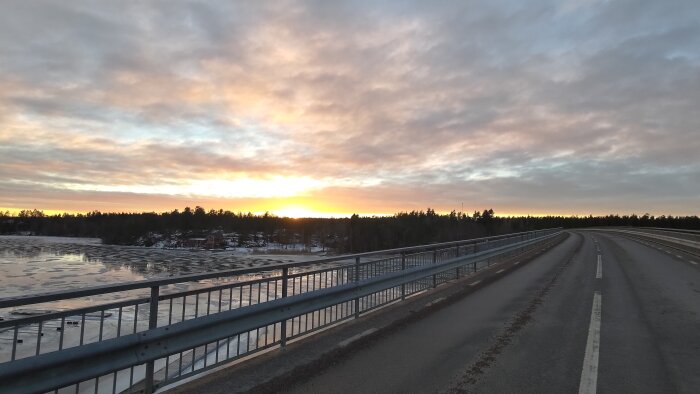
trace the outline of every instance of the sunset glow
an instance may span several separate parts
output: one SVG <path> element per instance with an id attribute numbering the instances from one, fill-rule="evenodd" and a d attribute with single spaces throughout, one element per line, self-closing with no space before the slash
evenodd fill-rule
<path id="1" fill-rule="evenodd" d="M 431 207 L 440 212 L 494 209 L 499 214 L 700 214 L 700 117 L 696 116 L 700 93 L 700 30 L 696 5 L 624 7 L 616 2 L 566 1 L 446 3 L 412 2 L 315 2 L 97 3 L 36 1 L 7 3 L 0 14 L 0 205 L 2 210 L 41 209 L 48 212 L 163 211 L 198 206 L 242 212 L 269 212 L 283 216 L 347 216 L 354 213 L 382 215 Z"/>

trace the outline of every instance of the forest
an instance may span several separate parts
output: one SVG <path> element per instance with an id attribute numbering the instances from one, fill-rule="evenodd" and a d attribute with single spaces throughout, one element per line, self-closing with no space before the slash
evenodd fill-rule
<path id="1" fill-rule="evenodd" d="M 205 237 L 215 231 L 227 234 L 235 234 L 236 246 L 262 245 L 273 243 L 281 245 L 296 244 L 321 247 L 340 253 L 359 252 L 465 239 L 555 227 L 573 228 L 605 226 L 664 227 L 700 230 L 700 218 L 696 216 L 609 215 L 605 216 L 519 216 L 497 216 L 491 208 L 469 214 L 453 211 L 448 214 L 440 214 L 429 208 L 425 211 L 400 212 L 391 216 L 362 217 L 354 214 L 349 218 L 287 218 L 268 214 L 258 215 L 220 210 L 207 210 L 200 206 L 168 212 L 120 213 L 104 213 L 96 211 L 85 214 L 46 215 L 41 210 L 24 210 L 15 215 L 0 211 L 0 234 L 17 234 L 100 238 L 103 243 L 111 244 L 153 246 L 158 240 L 167 240 L 170 244 L 191 237 Z"/>

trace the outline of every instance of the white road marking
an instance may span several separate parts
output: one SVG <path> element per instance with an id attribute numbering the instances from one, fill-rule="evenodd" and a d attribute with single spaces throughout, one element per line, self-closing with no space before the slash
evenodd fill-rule
<path id="1" fill-rule="evenodd" d="M 496 274 L 501 273 L 505 270 L 503 269 L 501 269 L 495 272 L 498 273 Z"/>
<path id="2" fill-rule="evenodd" d="M 340 348 L 346 347 L 352 343 L 360 339 L 377 331 L 379 329 L 375 328 L 372 328 L 365 331 L 354 336 L 344 340 L 338 343 L 338 347 L 342 347 Z"/>
<path id="3" fill-rule="evenodd" d="M 429 307 L 433 305 L 437 304 L 445 300 L 447 298 L 443 297 L 441 297 L 425 304 L 425 307 Z"/>
<path id="4" fill-rule="evenodd" d="M 679 259 L 683 257 L 679 255 L 675 255 L 675 257 L 679 258 Z"/>
<path id="5" fill-rule="evenodd" d="M 602 298 L 600 292 L 595 291 L 592 310 L 587 342 L 584 358 L 579 390 L 579 394 L 595 394 L 597 387 L 597 380 L 600 345 L 600 329 L 602 317 L 601 315 L 602 305 Z"/>
<path id="6" fill-rule="evenodd" d="M 470 283 L 469 286 L 474 286 L 480 283 L 481 281 L 482 280 L 478 280 L 478 281 Z"/>
<path id="7" fill-rule="evenodd" d="M 520 261 L 517 261 L 513 264 L 516 265 L 520 264 Z"/>
<path id="8" fill-rule="evenodd" d="M 602 256 L 600 255 L 598 255 L 597 264 L 596 279 L 602 279 Z"/>
<path id="9" fill-rule="evenodd" d="M 689 261 L 690 263 L 694 265 L 698 265 L 698 262 L 692 261 L 693 260 Z"/>

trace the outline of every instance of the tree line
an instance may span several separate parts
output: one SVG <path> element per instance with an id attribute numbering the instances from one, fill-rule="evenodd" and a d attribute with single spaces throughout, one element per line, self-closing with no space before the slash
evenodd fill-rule
<path id="1" fill-rule="evenodd" d="M 465 239 L 555 227 L 573 228 L 605 226 L 664 227 L 700 230 L 700 218 L 696 216 L 611 215 L 603 216 L 507 216 L 496 216 L 492 208 L 470 214 L 453 211 L 447 214 L 440 214 L 429 208 L 425 211 L 400 212 L 392 216 L 364 217 L 353 215 L 349 218 L 287 218 L 268 214 L 237 213 L 223 210 L 207 210 L 198 206 L 169 212 L 119 213 L 104 213 L 96 211 L 85 214 L 67 214 L 47 215 L 38 210 L 24 210 L 15 215 L 0 211 L 0 234 L 25 234 L 100 238 L 104 243 L 126 245 L 152 245 L 154 237 L 163 237 L 167 239 L 204 236 L 216 230 L 226 233 L 235 233 L 239 245 L 253 244 L 262 245 L 274 242 L 283 245 L 299 243 L 309 246 L 320 246 L 340 252 L 359 252 Z"/>

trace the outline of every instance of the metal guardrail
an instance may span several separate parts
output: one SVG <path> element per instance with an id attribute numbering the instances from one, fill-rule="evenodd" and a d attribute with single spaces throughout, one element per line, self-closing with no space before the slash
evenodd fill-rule
<path id="1" fill-rule="evenodd" d="M 612 228 L 608 229 L 597 229 L 600 231 L 605 231 L 614 233 L 634 239 L 639 239 L 682 251 L 693 255 L 700 256 L 700 237 L 690 232 L 691 238 L 684 237 L 689 233 L 681 232 L 662 231 L 656 232 L 644 231 L 645 228 Z M 659 233 L 670 234 L 674 234 L 683 235 L 683 237 L 664 235 Z"/>
<path id="2" fill-rule="evenodd" d="M 661 227 L 626 227 L 631 229 L 642 230 L 642 231 L 647 230 L 659 231 L 675 233 L 698 234 L 700 234 L 700 230 L 684 229 L 673 228 Z M 625 227 L 621 228 L 625 229 Z"/>
<path id="3" fill-rule="evenodd" d="M 477 271 L 489 265 L 491 259 L 511 255 L 545 242 L 560 233 L 560 228 L 343 256 L 266 267 L 223 271 L 94 287 L 29 296 L 0 299 L 0 310 L 28 313 L 27 306 L 38 314 L 0 322 L 0 392 L 71 392 L 119 393 L 142 389 L 147 392 L 274 346 L 285 346 L 287 341 L 343 321 L 454 279 Z M 101 303 L 61 311 L 57 306 L 61 301 L 83 299 Z M 128 296 L 125 300 L 111 301 L 115 295 Z"/>

